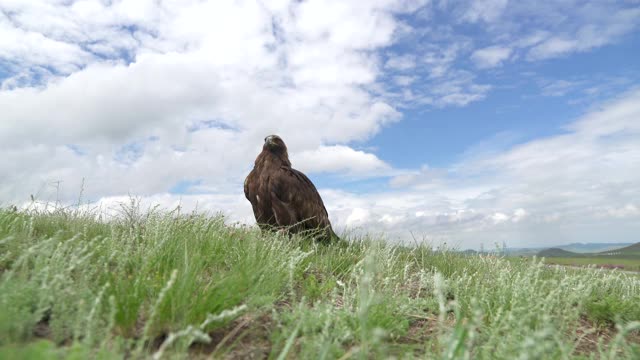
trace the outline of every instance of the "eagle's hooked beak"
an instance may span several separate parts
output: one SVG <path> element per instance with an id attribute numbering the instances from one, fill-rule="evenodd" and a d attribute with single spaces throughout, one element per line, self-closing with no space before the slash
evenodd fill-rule
<path id="1" fill-rule="evenodd" d="M 274 140 L 274 136 L 272 135 L 265 137 L 265 143 L 268 145 L 273 145 L 275 144 Z"/>

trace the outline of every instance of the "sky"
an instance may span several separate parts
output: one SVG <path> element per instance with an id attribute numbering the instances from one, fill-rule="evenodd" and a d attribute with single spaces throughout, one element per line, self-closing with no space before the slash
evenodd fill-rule
<path id="1" fill-rule="evenodd" d="M 279 134 L 287 144 L 293 167 L 305 172 L 318 187 L 337 233 L 378 235 L 390 241 L 424 241 L 466 248 L 545 246 L 573 242 L 639 242 L 640 229 L 640 0 L 542 0 L 533 2 L 500 0 L 243 1 L 167 0 L 0 0 L 0 177 L 0 205 L 29 205 L 32 195 L 39 203 L 82 204 L 109 212 L 134 195 L 145 206 L 224 213 L 229 223 L 256 224 L 242 186 L 267 135 Z"/>

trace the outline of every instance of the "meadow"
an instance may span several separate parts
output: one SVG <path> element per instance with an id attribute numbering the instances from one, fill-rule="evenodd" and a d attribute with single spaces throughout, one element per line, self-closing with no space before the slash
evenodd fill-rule
<path id="1" fill-rule="evenodd" d="M 639 359 L 640 354 L 640 277 L 616 271 L 548 267 L 539 259 L 515 261 L 493 256 L 467 256 L 445 249 L 433 249 L 425 244 L 412 247 L 396 246 L 376 238 L 354 237 L 327 246 L 302 237 L 264 234 L 253 227 L 225 225 L 223 216 L 140 209 L 132 203 L 117 217 L 63 210 L 46 213 L 0 210 L 0 359 L 181 359 L 185 358 L 354 359 Z"/>
<path id="2" fill-rule="evenodd" d="M 640 257 L 631 258 L 617 257 L 605 257 L 601 256 L 599 257 L 555 257 L 545 258 L 545 262 L 549 264 L 567 265 L 574 266 L 608 266 L 610 267 L 615 266 L 623 268 L 624 270 L 640 272 Z"/>

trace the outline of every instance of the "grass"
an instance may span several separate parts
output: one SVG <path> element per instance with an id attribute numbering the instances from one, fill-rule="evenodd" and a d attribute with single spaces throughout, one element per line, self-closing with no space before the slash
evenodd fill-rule
<path id="1" fill-rule="evenodd" d="M 549 268 L 539 261 L 509 261 L 498 257 L 464 256 L 448 251 L 433 251 L 428 245 L 409 248 L 391 245 L 376 239 L 359 238 L 326 246 L 303 238 L 261 233 L 254 228 L 226 226 L 223 217 L 153 211 L 142 213 L 134 206 L 121 217 L 108 220 L 64 210 L 46 214 L 0 210 L 0 358 L 15 359 L 67 358 L 128 359 L 237 358 L 304 359 L 391 358 L 463 359 L 632 359 L 640 357 L 640 278 L 620 272 Z"/>
<path id="2" fill-rule="evenodd" d="M 640 271 L 640 257 L 633 258 L 631 257 L 601 256 L 597 257 L 553 257 L 545 258 L 545 262 L 551 264 L 579 266 L 599 265 L 620 266 L 625 270 L 632 271 Z"/>

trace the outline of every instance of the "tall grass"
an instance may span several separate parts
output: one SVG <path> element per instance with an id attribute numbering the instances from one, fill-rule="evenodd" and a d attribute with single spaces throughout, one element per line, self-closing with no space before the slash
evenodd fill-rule
<path id="1" fill-rule="evenodd" d="M 507 359 L 640 358 L 640 277 L 614 271 L 590 271 L 547 267 L 540 261 L 507 261 L 498 257 L 465 256 L 449 251 L 433 251 L 429 246 L 399 247 L 375 239 L 355 238 L 346 243 L 323 245 L 301 237 L 288 238 L 278 234 L 263 234 L 253 228 L 226 226 L 222 217 L 157 211 L 142 212 L 133 204 L 122 217 L 106 221 L 92 215 L 62 211 L 44 213 L 0 210 L 0 358 L 84 357 L 101 358 L 182 358 L 191 357 L 236 358 L 362 358 Z"/>

